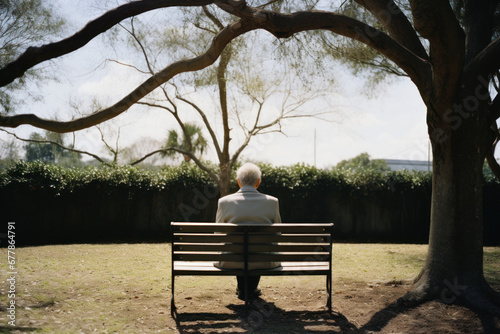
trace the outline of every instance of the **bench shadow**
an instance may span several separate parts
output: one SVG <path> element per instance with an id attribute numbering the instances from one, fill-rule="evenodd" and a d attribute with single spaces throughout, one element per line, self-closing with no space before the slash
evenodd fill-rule
<path id="1" fill-rule="evenodd" d="M 0 333 L 6 333 L 4 334 L 12 333 L 16 333 L 23 332 L 21 333 L 35 332 L 40 330 L 40 328 L 28 327 L 12 327 L 0 326 Z"/>
<path id="2" fill-rule="evenodd" d="M 258 298 L 251 303 L 247 313 L 244 304 L 230 304 L 225 307 L 232 312 L 226 313 L 216 313 L 204 312 L 182 313 L 177 314 L 176 319 L 177 328 L 180 333 L 186 333 L 201 332 L 205 333 L 228 332 L 242 331 L 264 333 L 311 332 L 318 333 L 363 333 L 342 314 L 335 312 L 329 313 L 325 310 L 311 311 L 302 311 L 284 310 L 278 307 L 274 303 Z"/>

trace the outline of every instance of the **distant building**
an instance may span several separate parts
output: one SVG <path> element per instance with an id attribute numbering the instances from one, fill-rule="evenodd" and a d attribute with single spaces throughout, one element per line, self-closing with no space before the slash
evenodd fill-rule
<path id="1" fill-rule="evenodd" d="M 387 159 L 385 159 L 386 162 L 388 166 L 392 171 L 403 170 L 409 170 L 428 171 L 432 171 L 432 161 L 410 160 Z"/>

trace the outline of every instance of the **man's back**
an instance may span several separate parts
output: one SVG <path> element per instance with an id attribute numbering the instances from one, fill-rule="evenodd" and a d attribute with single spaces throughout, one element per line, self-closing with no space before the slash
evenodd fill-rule
<path id="1" fill-rule="evenodd" d="M 243 186 L 239 191 L 233 194 L 223 197 L 219 201 L 216 219 L 216 223 L 237 223 L 246 222 L 265 223 L 269 224 L 281 222 L 278 199 L 274 197 L 260 193 L 254 187 L 248 186 Z"/>
<path id="2" fill-rule="evenodd" d="M 235 224 L 247 222 L 261 223 L 266 224 L 281 223 L 281 218 L 279 212 L 279 204 L 278 199 L 272 196 L 266 195 L 259 192 L 253 187 L 249 186 L 242 186 L 238 192 L 221 198 L 219 201 L 216 219 L 216 223 L 231 223 Z M 248 269 L 260 269 L 275 268 L 280 266 L 280 262 L 259 262 L 250 264 Z M 243 269 L 243 262 L 221 262 L 214 265 L 221 268 L 236 268 Z"/>

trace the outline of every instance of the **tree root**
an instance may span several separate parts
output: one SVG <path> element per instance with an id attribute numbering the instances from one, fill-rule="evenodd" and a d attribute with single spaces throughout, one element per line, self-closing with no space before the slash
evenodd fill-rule
<path id="1" fill-rule="evenodd" d="M 500 304 L 495 301 L 492 295 L 486 293 L 481 289 L 471 289 L 471 291 L 463 294 L 463 304 L 470 309 L 479 314 L 483 314 L 485 313 L 493 315 L 500 317 Z"/>
<path id="2" fill-rule="evenodd" d="M 443 284 L 439 285 L 432 285 L 428 282 L 424 280 L 420 280 L 406 295 L 398 299 L 399 304 L 409 307 L 415 307 L 429 301 L 438 301 L 447 304 L 456 304 L 466 307 L 479 314 L 489 314 L 495 316 L 500 317 L 500 293 L 496 291 L 485 282 L 473 285 L 461 285 L 456 281 L 452 282 L 445 280 Z"/>

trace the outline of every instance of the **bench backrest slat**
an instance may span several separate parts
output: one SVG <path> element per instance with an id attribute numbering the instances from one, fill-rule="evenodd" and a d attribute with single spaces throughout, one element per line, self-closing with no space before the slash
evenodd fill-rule
<path id="1" fill-rule="evenodd" d="M 244 231 L 246 229 L 251 232 L 253 231 L 268 232 L 280 232 L 284 234 L 293 233 L 330 233 L 333 226 L 332 224 L 316 223 L 312 224 L 296 223 L 285 223 L 268 225 L 266 224 L 259 224 L 245 223 L 237 224 L 215 223 L 192 223 L 172 222 L 172 228 L 174 233 L 195 233 L 199 232 L 204 233 L 215 233 L 219 232 L 223 233 L 240 232 Z"/>
<path id="2" fill-rule="evenodd" d="M 329 252 L 317 252 L 315 253 L 282 253 L 278 254 L 270 253 L 260 253 L 248 254 L 248 262 L 300 262 L 304 261 L 309 262 L 324 262 L 329 260 Z M 244 255 L 240 253 L 222 253 L 212 252 L 214 253 L 206 252 L 202 253 L 184 252 L 175 252 L 173 256 L 174 261 L 219 261 L 242 262 L 244 261 Z"/>
<path id="3" fill-rule="evenodd" d="M 294 234 L 290 235 L 286 234 L 276 235 L 271 235 L 249 234 L 249 243 L 270 243 L 274 242 L 293 243 L 328 243 L 330 238 L 330 234 Z M 221 234 L 181 233 L 175 233 L 172 238 L 172 242 L 212 243 L 225 242 L 242 243 L 244 239 L 243 234 L 234 235 L 234 234 L 229 235 Z"/>
<path id="4" fill-rule="evenodd" d="M 249 244 L 249 252 L 318 252 L 327 251 L 330 249 L 330 245 L 325 243 L 320 243 L 316 244 L 299 244 L 278 245 L 272 244 Z M 244 253 L 243 244 L 216 244 L 208 243 L 175 243 L 173 249 L 175 252 L 179 251 L 202 252 L 219 252 Z"/>

